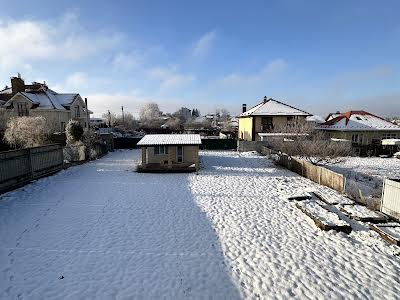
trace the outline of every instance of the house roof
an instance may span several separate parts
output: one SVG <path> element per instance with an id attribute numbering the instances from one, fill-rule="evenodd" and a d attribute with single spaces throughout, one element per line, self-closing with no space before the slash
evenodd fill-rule
<path id="1" fill-rule="evenodd" d="M 245 112 L 239 115 L 239 117 L 256 116 L 274 116 L 278 115 L 287 116 L 309 116 L 312 115 L 304 111 L 298 109 L 294 107 L 273 99 L 271 98 L 267 99 L 266 96 L 263 101 Z"/>
<path id="2" fill-rule="evenodd" d="M 66 110 L 73 102 L 79 94 L 59 94 L 49 89 L 45 90 L 43 89 L 39 91 L 23 92 L 18 93 L 6 102 L 5 106 L 9 106 L 16 95 L 21 95 L 30 101 L 35 104 L 40 108 L 45 109 L 55 109 Z"/>
<path id="3" fill-rule="evenodd" d="M 148 134 L 143 137 L 137 144 L 139 146 L 145 146 L 166 145 L 201 145 L 201 138 L 199 134 Z"/>
<path id="4" fill-rule="evenodd" d="M 348 111 L 320 125 L 320 128 L 325 130 L 346 131 L 372 131 L 376 130 L 383 131 L 400 131 L 400 127 L 378 116 L 372 114 L 365 111 Z"/>
<path id="5" fill-rule="evenodd" d="M 321 116 L 315 115 L 311 115 L 313 116 L 308 116 L 306 119 L 306 121 L 311 122 L 313 122 L 321 124 L 325 122 L 325 121 Z"/>

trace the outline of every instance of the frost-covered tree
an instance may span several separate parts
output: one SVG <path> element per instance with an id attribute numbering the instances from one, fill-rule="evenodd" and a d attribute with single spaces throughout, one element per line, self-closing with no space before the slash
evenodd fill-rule
<path id="1" fill-rule="evenodd" d="M 161 111 L 159 109 L 158 104 L 151 102 L 150 103 L 146 103 L 140 110 L 140 120 L 143 121 L 148 121 L 157 120 L 159 119 L 161 115 Z"/>
<path id="2" fill-rule="evenodd" d="M 4 141 L 12 147 L 15 148 L 25 148 L 39 146 L 45 144 L 48 136 L 48 127 L 46 123 L 46 119 L 43 117 L 18 117 L 10 119 L 7 123 L 5 132 L 4 137 Z"/>
<path id="3" fill-rule="evenodd" d="M 67 125 L 66 128 L 67 145 L 68 144 L 73 144 L 79 141 L 81 141 L 84 131 L 83 128 L 79 122 L 75 120 L 70 120 Z"/>
<path id="4" fill-rule="evenodd" d="M 161 112 L 159 109 L 158 104 L 152 102 L 150 103 L 146 103 L 140 110 L 140 120 L 143 126 L 148 127 L 159 127 L 161 123 L 160 116 L 161 118 Z"/>

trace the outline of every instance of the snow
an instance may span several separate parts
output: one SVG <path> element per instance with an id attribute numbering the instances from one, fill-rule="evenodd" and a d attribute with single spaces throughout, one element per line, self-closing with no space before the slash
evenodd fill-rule
<path id="1" fill-rule="evenodd" d="M 369 131 L 373 130 L 392 131 L 400 131 L 400 126 L 399 126 L 377 116 L 370 114 L 366 112 L 358 113 L 351 113 L 349 119 L 346 114 L 341 114 L 342 117 L 338 116 L 336 121 L 330 121 L 334 123 L 330 125 L 321 125 L 321 128 L 328 130 L 353 131 L 355 130 L 360 131 Z"/>
<path id="2" fill-rule="evenodd" d="M 360 173 L 375 177 L 381 178 L 385 177 L 394 178 L 400 178 L 400 159 L 394 158 L 367 157 L 347 157 L 344 161 L 337 164 L 331 165 L 328 167 L 332 170 L 338 172 L 342 174 L 347 173 Z"/>
<path id="3" fill-rule="evenodd" d="M 201 138 L 199 134 L 147 134 L 139 141 L 137 145 L 140 146 L 165 145 L 201 145 Z"/>
<path id="4" fill-rule="evenodd" d="M 324 208 L 314 200 L 307 200 L 300 202 L 297 204 L 312 215 L 316 217 L 324 224 L 330 226 L 348 226 L 348 223 L 340 219 L 339 218 L 337 214 L 331 212 Z"/>
<path id="5" fill-rule="evenodd" d="M 382 224 L 384 225 L 379 225 L 378 227 L 387 234 L 391 236 L 397 240 L 400 240 L 400 228 L 399 224 Z M 395 226 L 390 226 L 393 225 Z"/>
<path id="6" fill-rule="evenodd" d="M 350 199 L 339 194 L 333 190 L 329 189 L 324 189 L 324 190 L 316 192 L 317 197 L 323 198 L 320 200 L 322 200 L 328 204 L 334 205 L 337 204 L 345 205 L 354 204 L 354 201 Z"/>
<path id="7" fill-rule="evenodd" d="M 0 202 L 0 299 L 74 299 L 78 298 L 155 299 L 211 298 L 215 299 L 260 298 L 286 299 L 291 298 L 397 298 L 400 293 L 398 279 L 400 260 L 391 254 L 394 246 L 389 246 L 362 224 L 349 235 L 333 232 L 323 232 L 287 199 L 286 195 L 322 188 L 316 184 L 289 171 L 275 166 L 272 161 L 253 153 L 219 152 L 201 152 L 202 167 L 199 174 L 146 174 L 133 172 L 140 158 L 140 150 L 114 152 L 99 160 L 65 170 L 53 176 L 41 179 L 18 190 L 2 195 Z"/>
<path id="8" fill-rule="evenodd" d="M 354 217 L 361 218 L 382 218 L 382 215 L 367 208 L 367 207 L 360 205 L 347 205 L 342 208 L 348 213 L 348 214 Z"/>
<path id="9" fill-rule="evenodd" d="M 272 115 L 295 116 L 309 116 L 310 114 L 288 105 L 273 99 L 269 99 L 266 102 L 262 102 L 245 112 L 240 115 L 241 117 L 245 116 L 258 115 L 262 116 L 263 115 Z"/>

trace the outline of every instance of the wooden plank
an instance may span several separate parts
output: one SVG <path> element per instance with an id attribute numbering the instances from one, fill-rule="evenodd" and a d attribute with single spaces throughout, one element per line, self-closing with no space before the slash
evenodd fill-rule
<path id="1" fill-rule="evenodd" d="M 321 200 L 327 204 L 331 205 L 335 205 L 339 204 L 344 205 L 353 205 L 354 203 L 354 201 L 347 198 L 343 196 L 339 195 L 327 195 L 322 193 L 318 191 L 313 191 L 315 192 L 312 192 L 317 198 Z"/>
<path id="2" fill-rule="evenodd" d="M 369 224 L 370 229 L 374 230 L 376 232 L 385 240 L 390 243 L 395 245 L 400 246 L 400 238 L 397 237 L 390 234 L 386 231 L 383 230 L 382 227 L 386 227 L 389 228 L 391 227 L 400 229 L 400 225 L 398 226 L 392 226 L 384 224 Z"/>
<path id="3" fill-rule="evenodd" d="M 307 200 L 307 201 L 301 202 L 296 203 L 296 207 L 313 220 L 316 225 L 316 226 L 325 231 L 333 230 L 346 233 L 348 234 L 350 233 L 352 229 L 350 225 L 346 222 L 340 219 L 337 215 L 332 212 L 329 211 L 325 208 L 317 203 L 317 202 L 310 200 Z M 317 215 L 316 213 L 311 210 L 307 208 L 307 202 L 308 201 L 310 201 L 308 203 L 313 203 L 313 205 L 317 205 L 317 209 L 322 209 L 324 214 L 327 216 L 332 217 L 340 221 L 341 225 L 330 223 L 324 220 L 323 219 L 321 215 Z"/>
<path id="4" fill-rule="evenodd" d="M 339 209 L 352 219 L 363 222 L 380 223 L 382 223 L 387 222 L 388 218 L 383 214 L 379 212 L 370 210 L 366 207 L 361 205 L 346 205 L 344 206 L 340 206 Z"/>

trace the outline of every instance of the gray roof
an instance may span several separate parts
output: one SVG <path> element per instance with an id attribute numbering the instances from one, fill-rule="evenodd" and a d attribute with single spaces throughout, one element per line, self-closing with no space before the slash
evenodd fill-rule
<path id="1" fill-rule="evenodd" d="M 143 137 L 137 144 L 139 146 L 145 146 L 166 145 L 201 145 L 201 138 L 199 134 L 148 134 Z"/>

